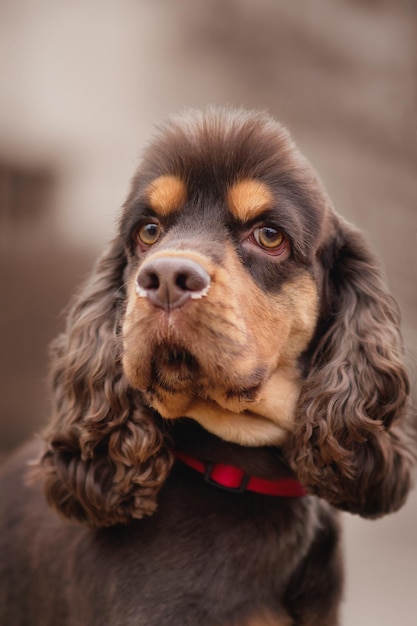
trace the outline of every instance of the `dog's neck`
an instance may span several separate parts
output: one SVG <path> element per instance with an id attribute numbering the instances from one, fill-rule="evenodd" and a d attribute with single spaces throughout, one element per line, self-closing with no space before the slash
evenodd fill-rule
<path id="1" fill-rule="evenodd" d="M 225 441 L 208 432 L 197 423 L 190 419 L 185 418 L 171 421 L 170 433 L 174 447 L 179 451 L 197 458 L 213 463 L 223 463 L 237 466 L 249 474 L 270 480 L 294 477 L 293 473 L 284 460 L 281 449 L 274 447 L 248 447 Z"/>

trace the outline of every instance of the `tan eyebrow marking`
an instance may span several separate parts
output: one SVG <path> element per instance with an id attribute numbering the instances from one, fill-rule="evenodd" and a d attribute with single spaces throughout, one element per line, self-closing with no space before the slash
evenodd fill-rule
<path id="1" fill-rule="evenodd" d="M 246 179 L 236 183 L 228 190 L 227 197 L 229 208 L 233 215 L 242 221 L 249 221 L 267 209 L 272 207 L 273 203 L 273 194 L 265 183 L 254 179 Z"/>
<path id="2" fill-rule="evenodd" d="M 165 216 L 181 208 L 184 204 L 187 198 L 187 189 L 185 184 L 181 179 L 174 175 L 167 174 L 157 178 L 147 187 L 147 195 L 151 208 L 161 215 Z"/>

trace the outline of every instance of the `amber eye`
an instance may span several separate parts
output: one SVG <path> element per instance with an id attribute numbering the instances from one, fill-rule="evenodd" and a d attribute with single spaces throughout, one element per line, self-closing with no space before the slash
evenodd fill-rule
<path id="1" fill-rule="evenodd" d="M 141 243 L 147 245 L 145 246 L 150 246 L 156 243 L 159 238 L 161 233 L 161 229 L 159 224 L 151 222 L 143 225 L 138 229 L 137 236 Z"/>
<path id="2" fill-rule="evenodd" d="M 256 242 L 262 247 L 268 250 L 276 249 L 282 244 L 284 240 L 284 236 L 282 231 L 269 226 L 257 227 L 253 232 L 253 235 Z"/>

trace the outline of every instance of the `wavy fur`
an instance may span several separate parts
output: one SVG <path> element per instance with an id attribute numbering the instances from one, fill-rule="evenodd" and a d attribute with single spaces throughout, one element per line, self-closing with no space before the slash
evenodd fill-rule
<path id="1" fill-rule="evenodd" d="M 403 504 L 410 487 L 412 467 L 414 460 L 404 425 L 404 419 L 408 408 L 409 380 L 404 366 L 399 311 L 394 299 L 386 292 L 378 265 L 360 233 L 338 221 L 337 234 L 323 254 L 323 263 L 325 270 L 325 308 L 331 312 L 322 326 L 322 335 L 318 339 L 300 397 L 294 434 L 289 446 L 293 466 L 299 477 L 310 490 L 340 508 L 366 516 L 377 516 L 397 509 Z"/>
<path id="2" fill-rule="evenodd" d="M 140 393 L 129 386 L 122 371 L 119 328 L 125 300 L 123 277 L 126 261 L 123 248 L 117 241 L 99 261 L 91 279 L 77 298 L 68 315 L 66 332 L 57 339 L 52 349 L 52 386 L 54 394 L 54 415 L 46 434 L 47 448 L 35 473 L 43 476 L 48 502 L 64 516 L 96 526 L 108 526 L 152 514 L 155 510 L 157 493 L 168 475 L 171 465 L 171 456 L 165 447 L 162 432 L 156 427 L 154 412 L 143 404 Z"/>

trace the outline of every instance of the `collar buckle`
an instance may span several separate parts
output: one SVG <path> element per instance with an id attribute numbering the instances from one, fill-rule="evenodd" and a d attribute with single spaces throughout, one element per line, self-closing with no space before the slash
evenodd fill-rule
<path id="1" fill-rule="evenodd" d="M 213 475 L 217 467 L 214 463 L 205 461 L 205 467 L 204 478 L 205 482 L 212 486 L 222 489 L 224 491 L 231 493 L 242 493 L 246 491 L 249 482 L 251 478 L 247 473 L 240 470 L 241 473 L 240 482 L 237 486 L 228 486 L 222 481 L 218 481 Z"/>

